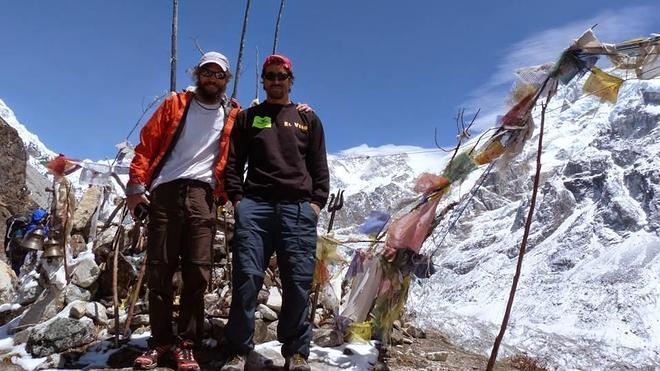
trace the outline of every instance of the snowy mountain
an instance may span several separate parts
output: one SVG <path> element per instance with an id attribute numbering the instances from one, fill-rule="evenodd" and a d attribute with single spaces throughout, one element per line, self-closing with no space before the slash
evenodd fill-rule
<path id="1" fill-rule="evenodd" d="M 548 360 L 551 366 L 563 369 L 654 369 L 660 367 L 660 195 L 660 105 L 642 94 L 660 91 L 660 81 L 625 81 L 615 105 L 582 94 L 583 79 L 560 89 L 547 109 L 541 182 L 529 242 L 512 314 L 500 355 L 525 353 L 535 358 Z M 438 272 L 429 279 L 414 283 L 407 308 L 422 324 L 440 329 L 454 342 L 472 350 L 488 354 L 500 325 L 514 272 L 532 187 L 538 134 L 538 126 L 521 153 L 509 161 L 498 161 L 469 204 L 459 204 L 436 229 L 422 249 L 427 253 L 434 252 Z M 374 148 L 364 145 L 329 156 L 331 191 L 345 190 L 344 207 L 336 213 L 334 231 L 342 235 L 356 235 L 357 227 L 371 210 L 382 210 L 397 214 L 417 198 L 412 189 L 415 178 L 423 172 L 440 173 L 449 157 L 440 150 L 406 146 L 385 146 Z M 32 166 L 39 167 L 44 158 L 55 155 L 17 121 L 11 111 L 0 100 L 0 115 L 17 129 L 30 149 Z M 438 210 L 469 192 L 484 171 L 483 167 L 473 172 L 462 184 L 454 186 L 439 206 Z M 448 224 L 464 206 L 463 213 L 451 230 Z M 319 227 L 325 229 L 329 215 L 323 212 Z M 539 108 L 533 117 L 536 124 L 540 123 Z"/>
<path id="2" fill-rule="evenodd" d="M 44 189 L 51 186 L 53 177 L 44 165 L 59 154 L 51 150 L 39 139 L 39 137 L 27 129 L 17 118 L 13 111 L 0 99 L 0 117 L 17 131 L 19 136 L 23 142 L 28 153 L 27 170 L 27 178 L 26 183 L 31 192 L 31 196 L 37 204 L 43 207 L 49 207 L 49 195 Z M 88 182 L 81 180 L 82 171 L 77 171 L 66 177 L 71 181 L 76 193 L 76 197 L 78 200 L 89 186 Z M 125 174 L 125 168 L 130 162 L 131 157 L 127 156 L 122 162 L 116 164 L 116 165 L 125 167 L 119 176 L 124 183 L 128 180 Z M 111 180 L 112 193 L 123 196 L 123 192 L 115 180 Z M 112 161 L 108 160 L 95 161 L 89 160 L 82 160 L 86 163 L 91 163 L 100 164 L 102 170 L 105 164 L 108 169 Z M 65 153 L 66 156 L 66 149 L 62 149 Z"/>
<path id="3" fill-rule="evenodd" d="M 660 150 L 660 108 L 657 101 L 644 100 L 643 92 L 660 92 L 660 81 L 628 81 L 622 87 L 615 105 L 582 94 L 583 79 L 563 88 L 548 106 L 540 186 L 526 255 L 511 318 L 500 355 L 526 353 L 562 369 L 613 369 L 634 368 L 657 369 L 660 365 Z M 508 163 L 498 163 L 449 233 L 446 219 L 423 246 L 426 252 L 437 250 L 434 260 L 439 269 L 435 275 L 413 288 L 408 307 L 422 323 L 440 328 L 454 341 L 470 349 L 489 354 L 501 323 L 515 269 L 533 182 L 541 108 L 535 111 L 536 130 L 521 154 Z M 438 208 L 467 192 L 484 170 L 479 169 L 464 182 L 462 190 L 455 189 Z"/>
<path id="4" fill-rule="evenodd" d="M 29 156 L 28 163 L 39 172 L 43 174 L 48 173 L 45 167 L 45 163 L 56 156 L 58 155 L 41 142 L 38 136 L 29 131 L 24 125 L 19 122 L 14 113 L 5 103 L 1 98 L 0 100 L 0 116 L 11 126 L 16 129 L 24 144 L 28 152 Z"/>

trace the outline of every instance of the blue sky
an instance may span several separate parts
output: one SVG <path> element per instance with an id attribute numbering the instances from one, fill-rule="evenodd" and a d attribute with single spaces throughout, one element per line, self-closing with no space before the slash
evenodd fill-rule
<path id="1" fill-rule="evenodd" d="M 292 58 L 296 79 L 291 98 L 311 104 L 324 122 L 328 150 L 333 153 L 360 145 L 378 146 L 388 144 L 434 147 L 433 132 L 437 127 L 440 144 L 451 145 L 456 135 L 454 117 L 461 106 L 471 111 L 480 107 L 484 112 L 477 126 L 484 128 L 494 124 L 494 116 L 502 111 L 515 68 L 554 61 L 565 47 L 585 29 L 598 22 L 596 33 L 603 42 L 615 42 L 660 31 L 660 6 L 654 1 L 471 1 L 329 1 L 287 0 L 281 27 L 278 51 Z M 101 159 L 114 156 L 114 145 L 124 139 L 148 103 L 168 90 L 171 16 L 171 0 L 57 1 L 1 1 L 0 6 L 0 98 L 15 111 L 17 118 L 53 150 L 75 158 Z M 201 57 L 193 42 L 194 37 L 204 50 L 217 50 L 228 56 L 235 70 L 245 1 L 199 0 L 180 0 L 177 87 L 180 91 L 192 81 L 185 71 Z M 238 99 L 246 106 L 255 95 L 256 48 L 259 47 L 259 64 L 271 50 L 279 0 L 254 0 L 251 7 Z M 138 140 L 137 132 L 130 137 L 132 144 Z"/>

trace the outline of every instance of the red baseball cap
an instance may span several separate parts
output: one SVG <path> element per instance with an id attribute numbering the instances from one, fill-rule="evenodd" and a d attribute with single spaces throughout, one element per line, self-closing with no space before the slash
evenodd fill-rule
<path id="1" fill-rule="evenodd" d="M 262 68 L 262 72 L 268 66 L 272 64 L 280 64 L 284 66 L 288 71 L 290 73 L 292 73 L 292 64 L 290 60 L 290 59 L 285 56 L 276 54 L 272 54 L 274 55 L 269 55 L 265 60 Z"/>

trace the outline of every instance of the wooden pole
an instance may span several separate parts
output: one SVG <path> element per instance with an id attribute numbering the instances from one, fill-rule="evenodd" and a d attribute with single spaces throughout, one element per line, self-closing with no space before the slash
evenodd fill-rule
<path id="1" fill-rule="evenodd" d="M 509 297 L 499 333 L 495 341 L 487 366 L 487 371 L 492 371 L 495 365 L 499 347 L 502 341 L 508 323 L 519 279 L 521 274 L 523 258 L 525 253 L 528 238 L 531 227 L 531 223 L 536 201 L 538 190 L 541 167 L 541 159 L 545 116 L 546 108 L 552 94 L 548 93 L 546 100 L 542 105 L 541 119 L 536 161 L 536 169 L 531 200 L 519 253 L 516 270 L 511 288 Z"/>
<path id="2" fill-rule="evenodd" d="M 276 24 L 274 36 L 274 40 L 273 45 L 272 54 L 275 54 L 276 52 L 278 40 L 279 32 L 280 25 L 284 7 L 285 3 L 285 0 L 281 0 L 277 19 Z"/>
<path id="3" fill-rule="evenodd" d="M 138 274 L 136 285 L 133 291 L 129 300 L 129 304 L 127 316 L 127 319 L 124 326 L 123 335 L 125 338 L 129 338 L 129 331 L 133 316 L 134 308 L 138 298 L 142 283 L 142 281 L 146 271 L 147 261 L 146 254 L 144 260 L 141 264 L 140 270 Z M 139 236 L 139 242 L 140 246 L 142 246 L 144 238 L 141 232 Z"/>
<path id="4" fill-rule="evenodd" d="M 120 320 L 119 313 L 118 282 L 118 259 L 120 247 L 120 241 L 123 237 L 123 232 L 124 228 L 122 223 L 127 214 L 127 209 L 125 205 L 122 212 L 120 222 L 116 233 L 113 240 L 113 256 L 112 279 L 113 300 L 114 308 L 115 327 L 114 344 L 115 348 L 119 346 L 119 333 L 120 335 L 119 324 Z"/>
<path id="5" fill-rule="evenodd" d="M 256 47 L 255 68 L 255 100 L 258 101 L 259 99 L 259 84 L 260 80 L 259 61 L 259 49 L 257 45 Z"/>
<path id="6" fill-rule="evenodd" d="M 177 39 L 178 17 L 178 0 L 173 0 L 173 12 L 172 23 L 171 46 L 171 55 L 170 84 L 170 91 L 176 91 L 176 75 L 177 53 Z"/>
<path id="7" fill-rule="evenodd" d="M 235 78 L 231 97 L 232 99 L 236 98 L 240 77 L 240 71 L 243 52 L 244 47 L 245 35 L 247 27 L 249 10 L 251 2 L 251 0 L 247 0 L 246 5 L 243 22 L 241 35 L 240 42 L 239 51 L 236 68 Z"/>

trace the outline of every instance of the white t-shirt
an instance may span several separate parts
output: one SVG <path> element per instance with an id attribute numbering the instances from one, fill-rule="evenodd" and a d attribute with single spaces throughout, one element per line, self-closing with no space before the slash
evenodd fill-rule
<path id="1" fill-rule="evenodd" d="M 186 116 L 183 128 L 175 145 L 160 172 L 151 185 L 152 192 L 158 185 L 178 179 L 190 179 L 199 180 L 210 184 L 213 189 L 216 183 L 214 168 L 219 152 L 219 142 L 224 124 L 225 113 L 223 107 L 219 104 L 212 106 L 204 104 L 193 98 Z"/>

